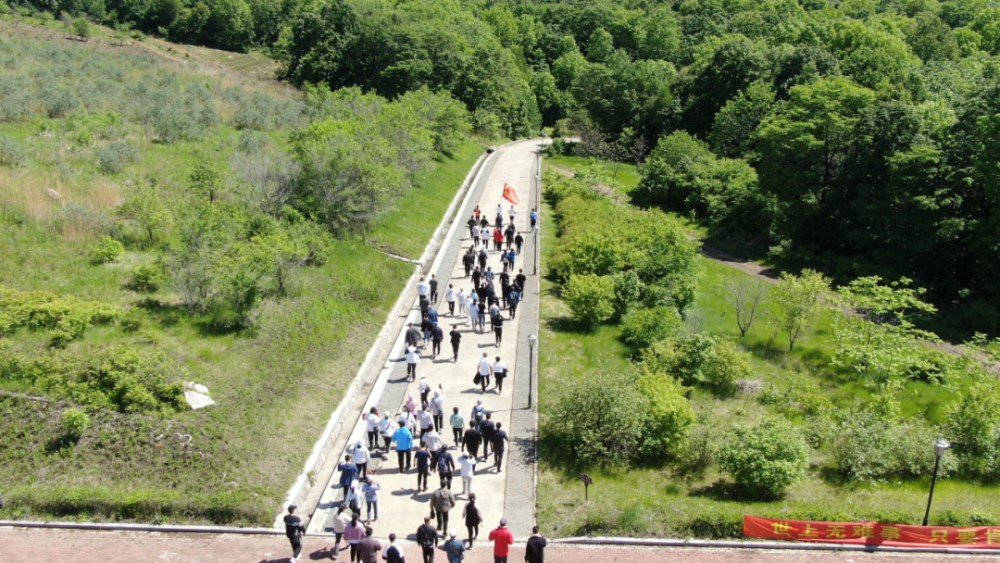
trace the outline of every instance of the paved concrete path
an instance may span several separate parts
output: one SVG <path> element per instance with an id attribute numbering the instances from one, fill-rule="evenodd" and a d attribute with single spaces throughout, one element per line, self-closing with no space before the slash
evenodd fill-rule
<path id="1" fill-rule="evenodd" d="M 495 526 L 502 516 L 508 518 L 515 537 L 526 539 L 534 522 L 534 457 L 536 417 L 527 407 L 528 375 L 527 333 L 537 331 L 537 276 L 533 275 L 534 235 L 529 232 L 529 213 L 534 206 L 535 178 L 537 172 L 539 141 L 529 140 L 505 146 L 485 164 L 478 182 L 473 187 L 427 277 L 434 273 L 439 281 L 438 302 L 431 306 L 439 311 L 439 323 L 447 335 L 440 355 L 432 360 L 430 346 L 424 349 L 416 372 L 427 377 L 432 389 L 444 388 L 446 413 L 441 434 L 457 462 L 460 453 L 454 445 L 448 419 L 454 406 L 459 408 L 467 423 L 478 398 L 511 438 L 501 473 L 494 470 L 492 457 L 478 465 L 472 486 L 485 519 L 484 526 Z M 497 346 L 490 330 L 474 332 L 466 316 L 449 315 L 444 293 L 449 284 L 468 293 L 473 283 L 465 276 L 460 257 L 472 243 L 466 223 L 477 205 L 492 224 L 498 204 L 502 205 L 506 227 L 510 203 L 502 198 L 504 183 L 512 185 L 519 197 L 514 223 L 525 239 L 525 247 L 514 266 L 529 275 L 527 294 L 513 322 L 505 310 L 502 345 Z M 395 451 L 386 456 L 375 455 L 369 468 L 375 470 L 375 480 L 380 484 L 378 520 L 371 523 L 380 539 L 394 532 L 401 538 L 415 539 L 415 531 L 429 511 L 430 494 L 440 486 L 437 474 L 430 474 L 428 491 L 418 491 L 416 468 L 399 473 Z M 372 406 L 396 419 L 410 393 L 420 402 L 417 384 L 406 379 L 403 326 L 389 359 L 363 409 L 364 413 Z M 309 524 L 309 533 L 331 533 L 330 520 L 343 499 L 337 470 L 332 477 Z M 491 388 L 484 395 L 472 382 L 477 365 L 485 352 L 492 362 L 498 355 L 510 370 L 501 393 Z M 461 513 L 466 501 L 457 472 L 450 489 L 459 497 L 459 505 L 451 511 L 449 527 L 465 536 Z M 453 361 L 447 334 L 456 324 L 463 336 L 457 361 Z M 367 439 L 364 421 L 358 421 L 347 444 Z M 498 275 L 503 271 L 499 253 L 492 250 L 492 243 L 487 264 Z M 408 320 L 419 324 L 419 309 L 415 304 Z"/>
<path id="2" fill-rule="evenodd" d="M 0 561 L 7 563 L 273 563 L 285 563 L 291 554 L 287 540 L 281 536 L 262 536 L 195 534 L 173 534 L 0 528 Z M 545 563 L 891 563 L 895 562 L 922 563 L 997 561 L 996 556 L 920 554 L 870 554 L 855 552 L 785 551 L 663 548 L 604 547 L 600 548 L 549 544 L 545 554 Z M 332 538 L 308 536 L 299 562 L 331 561 Z M 468 553 L 463 563 L 493 563 L 491 547 L 483 542 Z M 408 542 L 403 545 L 407 562 L 422 562 L 418 546 Z M 509 563 L 522 563 L 524 555 L 524 544 L 514 544 L 509 559 Z M 434 560 L 439 563 L 447 561 L 445 553 L 437 552 Z M 336 561 L 348 561 L 347 554 L 342 552 Z"/>

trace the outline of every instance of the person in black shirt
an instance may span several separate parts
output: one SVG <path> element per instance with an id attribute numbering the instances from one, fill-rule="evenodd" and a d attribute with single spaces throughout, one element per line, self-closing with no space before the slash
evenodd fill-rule
<path id="1" fill-rule="evenodd" d="M 288 507 L 288 514 L 284 517 L 284 521 L 286 528 L 286 536 L 289 540 L 293 551 L 292 563 L 296 562 L 302 550 L 302 537 L 305 533 L 306 529 L 298 515 L 293 514 L 298 507 L 293 504 Z"/>
<path id="2" fill-rule="evenodd" d="M 532 535 L 527 542 L 525 556 L 526 563 L 544 563 L 544 549 L 547 544 L 546 539 L 540 535 L 538 526 L 534 526 L 532 530 Z"/>
<path id="3" fill-rule="evenodd" d="M 486 419 L 480 422 L 479 429 L 483 438 L 483 462 L 489 457 L 489 448 L 492 444 L 495 430 L 495 424 L 491 419 L 492 413 L 486 413 Z"/>
<path id="4" fill-rule="evenodd" d="M 475 263 L 475 256 L 471 247 L 468 252 L 463 255 L 462 260 L 463 265 L 465 270 L 465 277 L 468 278 L 473 267 Z"/>
<path id="5" fill-rule="evenodd" d="M 472 283 L 474 288 L 479 288 L 482 278 L 482 272 L 480 268 L 476 267 L 471 274 Z"/>
<path id="6" fill-rule="evenodd" d="M 467 223 L 470 231 L 470 238 L 476 239 L 475 233 L 475 229 L 477 225 L 477 222 L 473 214 Z"/>
<path id="7" fill-rule="evenodd" d="M 433 273 L 430 280 L 429 279 L 430 299 L 431 303 L 433 304 L 437 303 L 438 299 L 438 281 Z"/>
<path id="8" fill-rule="evenodd" d="M 501 467 L 507 441 L 509 441 L 506 432 L 501 429 L 502 424 L 497 422 L 491 440 L 494 452 L 495 467 L 498 473 L 502 471 Z"/>
<path id="9" fill-rule="evenodd" d="M 436 355 L 440 354 L 441 344 L 443 340 L 444 336 L 443 329 L 439 326 L 435 326 L 431 329 L 432 351 L 432 359 L 436 359 Z"/>
<path id="10" fill-rule="evenodd" d="M 514 242 L 517 254 L 520 255 L 522 246 L 524 242 L 523 236 L 518 232 L 514 238 Z"/>
<path id="11" fill-rule="evenodd" d="M 479 430 L 476 429 L 477 421 L 470 421 L 469 425 L 469 429 L 465 431 L 462 441 L 461 446 L 466 449 L 471 456 L 475 459 L 478 459 L 478 452 L 480 444 L 482 443 L 483 437 Z"/>
<path id="12" fill-rule="evenodd" d="M 454 356 L 453 361 L 457 363 L 457 356 L 462 336 L 458 330 L 456 325 L 452 325 L 452 329 L 450 333 L 450 339 L 453 350 Z"/>
<path id="13" fill-rule="evenodd" d="M 431 518 L 428 516 L 424 518 L 424 524 L 417 529 L 417 543 L 421 546 L 423 557 L 423 563 L 433 563 L 434 557 L 434 549 L 438 543 L 437 529 L 430 523 Z"/>
<path id="14" fill-rule="evenodd" d="M 516 284 L 521 288 L 525 288 L 526 277 L 523 272 L 523 269 L 520 269 L 518 275 L 514 277 Z"/>
<path id="15" fill-rule="evenodd" d="M 417 471 L 418 484 L 417 491 L 427 491 L 427 481 L 429 474 L 431 465 L 431 454 L 427 449 L 426 444 L 423 444 L 415 455 L 415 460 Z"/>
<path id="16" fill-rule="evenodd" d="M 501 345 L 503 329 L 503 323 L 504 321 L 501 315 L 499 313 L 491 318 L 491 322 L 493 327 L 493 331 L 495 335 L 495 343 L 498 348 Z"/>
<path id="17" fill-rule="evenodd" d="M 509 251 L 514 241 L 514 235 L 515 231 L 512 223 L 508 227 L 505 232 L 505 237 L 506 247 Z"/>

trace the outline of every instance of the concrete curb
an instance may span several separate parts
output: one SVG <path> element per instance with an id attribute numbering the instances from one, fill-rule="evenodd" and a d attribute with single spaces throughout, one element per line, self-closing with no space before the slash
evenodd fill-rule
<path id="1" fill-rule="evenodd" d="M 170 533 L 193 533 L 230 534 L 259 535 L 284 535 L 284 531 L 272 528 L 247 528 L 212 526 L 178 525 L 161 525 L 118 523 L 91 523 L 57 522 L 17 521 L 0 520 L 0 527 L 25 528 L 66 529 L 105 531 L 128 531 Z"/>
<path id="2" fill-rule="evenodd" d="M 565 545 L 608 546 L 647 547 L 679 547 L 698 548 L 818 551 L 897 552 L 978 555 L 1000 555 L 1000 549 L 958 548 L 931 548 L 867 545 L 808 542 L 796 543 L 790 542 L 748 541 L 730 540 L 660 539 L 606 537 L 577 537 L 551 540 L 553 544 Z"/>
<path id="3" fill-rule="evenodd" d="M 427 260 L 440 246 L 445 230 L 454 220 L 454 215 L 463 202 L 476 175 L 491 154 L 484 152 L 472 167 L 443 216 L 419 260 L 414 263 L 418 266 L 403 288 L 358 371 L 337 407 L 334 411 L 299 475 L 289 490 L 283 502 L 278 508 L 274 523 L 276 529 L 283 525 L 282 518 L 285 506 L 298 503 L 302 514 L 312 514 L 316 507 L 303 506 L 312 486 L 327 484 L 317 479 L 345 425 L 345 419 L 352 406 L 358 399 L 362 389 L 380 374 L 383 367 L 374 365 L 378 354 L 392 337 L 397 318 L 405 314 L 409 304 L 408 298 L 426 267 Z"/>

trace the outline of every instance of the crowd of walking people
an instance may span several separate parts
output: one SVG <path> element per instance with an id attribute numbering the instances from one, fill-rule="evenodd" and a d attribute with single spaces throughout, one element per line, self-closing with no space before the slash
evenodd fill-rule
<path id="1" fill-rule="evenodd" d="M 452 348 L 451 362 L 458 362 L 463 332 L 486 333 L 488 324 L 495 347 L 501 347 L 505 321 L 514 320 L 523 295 L 526 279 L 523 269 L 516 269 L 525 239 L 513 224 L 517 213 L 513 204 L 506 212 L 510 222 L 504 223 L 504 208 L 498 204 L 493 226 L 477 206 L 468 222 L 470 244 L 459 257 L 465 280 L 471 281 L 471 287 L 456 287 L 454 282 L 443 288 L 434 274 L 420 280 L 416 288 L 421 321 L 408 324 L 404 333 L 406 381 L 416 384 L 416 393 L 409 393 L 396 416 L 373 407 L 363 417 L 366 437 L 348 448 L 340 465 L 338 485 L 344 497 L 330 523 L 334 536 L 333 559 L 344 549 L 350 551 L 350 561 L 371 563 L 379 560 L 404 563 L 405 557 L 393 532 L 384 548 L 373 536 L 372 524 L 379 520 L 379 493 L 382 489 L 370 464 L 375 456 L 381 465 L 387 463 L 395 449 L 396 469 L 400 474 L 416 474 L 415 492 L 427 492 L 432 475 L 437 477 L 437 488 L 428 496 L 429 512 L 414 534 L 425 563 L 433 562 L 435 550 L 444 551 L 450 563 L 459 563 L 478 538 L 484 515 L 473 487 L 478 468 L 489 465 L 494 473 L 501 473 L 509 436 L 480 398 L 466 416 L 458 406 L 448 407 L 444 384 L 432 385 L 424 373 L 417 375 L 421 360 L 428 356 L 432 361 L 442 354 L 441 345 L 446 336 L 444 324 L 451 324 L 447 336 Z M 501 396 L 508 369 L 500 355 L 484 353 L 476 364 L 472 385 L 482 394 L 492 391 Z M 499 519 L 499 527 L 489 532 L 488 540 L 494 543 L 495 563 L 506 562 L 513 539 L 505 518 Z M 292 563 L 300 556 L 305 528 L 292 505 L 285 516 L 286 532 L 293 549 Z M 525 561 L 541 563 L 545 540 L 536 529 L 526 548 Z M 465 497 L 460 522 L 467 532 L 463 541 L 450 526 L 449 517 L 461 497 Z M 490 254 L 499 255 L 501 270 L 498 274 L 488 262 Z M 452 492 L 454 477 L 461 478 L 461 493 Z M 438 309 L 440 289 L 448 310 Z M 532 227 L 538 222 L 534 208 L 529 215 Z"/>

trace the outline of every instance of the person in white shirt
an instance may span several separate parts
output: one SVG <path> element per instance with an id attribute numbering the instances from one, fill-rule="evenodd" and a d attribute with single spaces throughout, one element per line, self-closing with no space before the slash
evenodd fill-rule
<path id="1" fill-rule="evenodd" d="M 332 526 L 335 536 L 335 545 L 333 549 L 333 559 L 337 559 L 338 557 L 341 546 L 341 540 L 343 537 L 346 526 L 351 520 L 351 515 L 347 512 L 348 506 L 342 503 L 338 509 L 338 513 L 332 520 Z"/>
<path id="2" fill-rule="evenodd" d="M 390 563 L 405 563 L 405 556 L 402 549 L 395 545 L 396 536 L 393 532 L 388 535 L 390 543 L 382 552 L 382 559 Z"/>
<path id="3" fill-rule="evenodd" d="M 416 381 L 416 368 L 420 358 L 419 352 L 415 346 L 409 346 L 406 350 L 407 374 L 411 381 Z"/>
<path id="4" fill-rule="evenodd" d="M 468 296 L 465 294 L 464 289 L 460 289 L 456 294 L 456 301 L 458 302 L 459 312 L 459 316 L 466 314 Z"/>
<path id="5" fill-rule="evenodd" d="M 493 368 L 487 354 L 483 352 L 483 357 L 478 363 L 478 369 L 481 387 L 481 393 L 485 393 L 486 388 L 490 383 L 490 378 L 493 374 Z"/>
<path id="6" fill-rule="evenodd" d="M 353 461 L 358 469 L 358 478 L 364 480 L 367 476 L 367 469 L 370 458 L 370 454 L 368 449 L 362 440 L 359 440 L 353 448 L 349 450 Z"/>
<path id="7" fill-rule="evenodd" d="M 389 418 L 389 414 L 387 412 L 379 422 L 379 432 L 382 438 L 385 452 L 388 455 L 393 434 L 395 430 L 395 426 Z"/>
<path id="8" fill-rule="evenodd" d="M 418 296 L 423 297 L 429 297 L 429 285 L 422 276 L 417 286 Z"/>
<path id="9" fill-rule="evenodd" d="M 424 443 L 424 435 L 429 431 L 433 430 L 434 426 L 433 418 L 430 412 L 426 409 L 422 408 L 417 414 L 417 419 L 420 429 L 420 441 Z"/>
<path id="10" fill-rule="evenodd" d="M 508 214 L 510 219 L 510 223 L 513 224 L 514 222 L 516 213 L 514 205 L 513 204 L 509 207 Z"/>
<path id="11" fill-rule="evenodd" d="M 467 453 L 463 453 L 458 460 L 461 468 L 460 471 L 463 487 L 462 494 L 467 495 L 473 493 L 472 482 L 474 476 L 477 460 Z"/>
<path id="12" fill-rule="evenodd" d="M 428 395 L 431 389 L 425 375 L 421 374 L 419 378 L 418 389 L 421 399 L 421 405 L 426 404 L 428 400 Z"/>
<path id="13" fill-rule="evenodd" d="M 365 417 L 367 429 L 369 449 L 373 450 L 377 449 L 378 443 L 378 430 L 379 418 L 377 408 L 373 406 Z"/>
<path id="14" fill-rule="evenodd" d="M 444 446 L 444 443 L 438 432 L 437 433 L 432 427 L 428 432 L 423 435 L 422 440 L 431 454 L 431 462 L 430 471 L 432 472 L 436 471 L 436 466 L 440 452 Z"/>
<path id="15" fill-rule="evenodd" d="M 435 390 L 433 397 L 430 402 L 430 409 L 434 422 L 434 429 L 439 432 L 443 429 L 443 416 L 445 412 L 445 399 L 443 387 L 439 385 L 439 390 Z"/>
<path id="16" fill-rule="evenodd" d="M 446 300 L 448 304 L 449 311 L 449 315 L 454 315 L 454 312 L 456 300 L 456 292 L 453 287 L 453 284 L 449 284 L 448 288 L 446 290 Z"/>
<path id="17" fill-rule="evenodd" d="M 398 418 L 397 423 L 399 428 L 407 428 L 411 433 L 415 435 L 416 423 L 415 415 L 404 409 L 403 409 Z"/>
<path id="18" fill-rule="evenodd" d="M 496 356 L 496 360 L 492 366 L 496 382 L 496 389 L 498 394 L 502 393 L 502 387 L 504 378 L 507 376 L 507 369 L 504 363 L 501 361 L 500 356 Z"/>
<path id="19" fill-rule="evenodd" d="M 468 304 L 468 311 L 469 323 L 473 330 L 476 330 L 478 323 L 478 306 L 475 301 L 470 298 Z"/>

